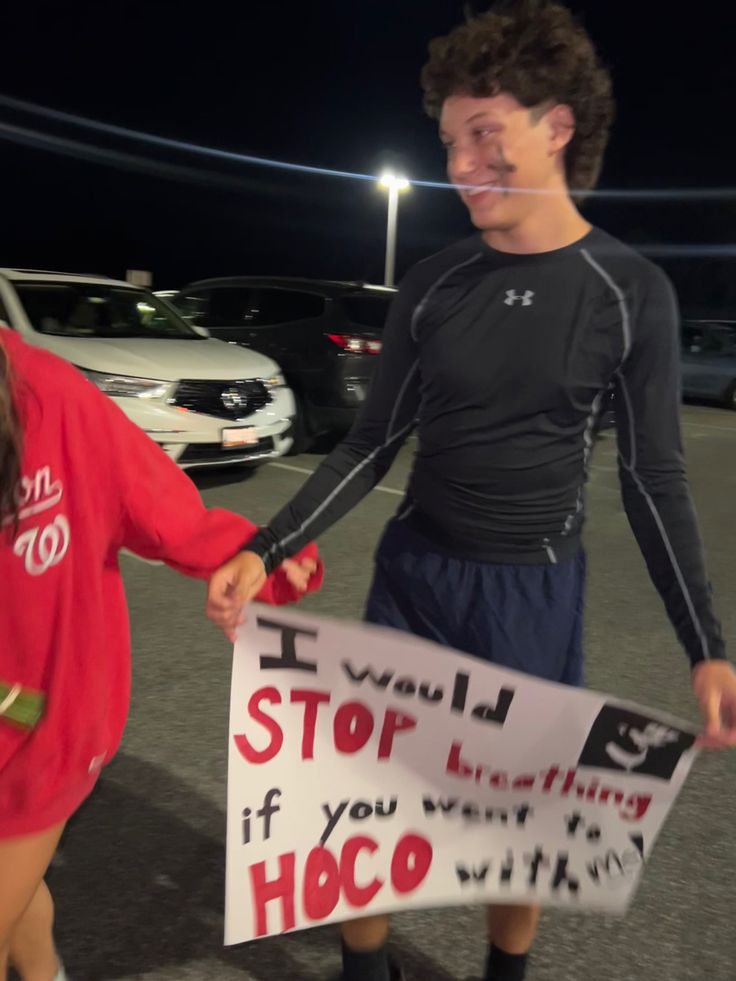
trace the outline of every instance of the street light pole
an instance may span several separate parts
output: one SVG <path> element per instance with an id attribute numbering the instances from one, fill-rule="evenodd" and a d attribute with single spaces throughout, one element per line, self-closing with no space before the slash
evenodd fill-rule
<path id="1" fill-rule="evenodd" d="M 396 183 L 392 182 L 388 189 L 387 235 L 386 244 L 384 286 L 394 287 L 398 213 L 399 191 Z"/>
<path id="2" fill-rule="evenodd" d="M 381 186 L 388 190 L 387 228 L 386 243 L 384 285 L 390 287 L 394 287 L 395 273 L 398 216 L 399 195 L 401 191 L 408 189 L 410 185 L 407 179 L 398 177 L 392 174 L 388 173 L 383 175 L 380 181 Z"/>

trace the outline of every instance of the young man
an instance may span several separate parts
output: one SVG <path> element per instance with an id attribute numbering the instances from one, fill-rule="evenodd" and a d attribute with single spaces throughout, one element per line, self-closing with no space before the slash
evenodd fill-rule
<path id="1" fill-rule="evenodd" d="M 622 491 L 626 511 L 654 583 L 693 666 L 693 684 L 706 718 L 705 745 L 736 745 L 736 674 L 728 665 L 704 567 L 701 543 L 685 475 L 679 427 L 679 320 L 674 292 L 661 270 L 581 217 L 570 192 L 589 191 L 597 180 L 613 114 L 610 78 L 598 60 L 590 40 L 565 8 L 553 2 L 506 2 L 433 42 L 422 78 L 427 111 L 439 121 L 449 173 L 479 233 L 420 263 L 407 274 L 385 329 L 383 353 L 365 406 L 355 427 L 272 523 L 211 582 L 209 613 L 232 633 L 241 607 L 272 569 L 351 510 L 382 479 L 411 430 L 418 430 L 418 446 L 405 500 L 381 539 L 366 617 L 528 673 L 576 685 L 583 683 L 582 614 L 585 569 L 581 541 L 586 473 L 598 416 L 611 385 L 615 391 Z M 485 981 L 521 981 L 538 922 L 537 908 L 495 907 L 489 911 L 489 952 Z M 343 981 L 388 981 L 401 975 L 386 959 L 387 919 L 377 916 L 343 926 Z"/>

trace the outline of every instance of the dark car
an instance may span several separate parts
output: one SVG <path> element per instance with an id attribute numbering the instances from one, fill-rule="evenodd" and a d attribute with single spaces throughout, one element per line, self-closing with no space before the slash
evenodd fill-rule
<path id="1" fill-rule="evenodd" d="M 724 320 L 688 320 L 683 323 L 682 344 L 682 373 L 683 395 L 688 398 L 713 400 L 727 407 L 736 410 L 736 322 Z"/>
<path id="2" fill-rule="evenodd" d="M 267 354 L 280 365 L 299 405 L 293 433 L 295 453 L 306 450 L 321 434 L 343 435 L 350 427 L 364 398 L 381 345 L 381 335 L 395 289 L 353 282 L 265 277 L 235 277 L 198 281 L 181 290 L 172 300 L 187 320 L 210 331 L 213 337 Z"/>
<path id="3" fill-rule="evenodd" d="M 681 373 L 683 398 L 715 402 L 736 411 L 736 321 L 721 319 L 685 319 L 682 324 L 681 337 Z M 615 427 L 613 390 L 609 390 L 605 397 L 604 408 L 596 429 L 596 434 Z"/>

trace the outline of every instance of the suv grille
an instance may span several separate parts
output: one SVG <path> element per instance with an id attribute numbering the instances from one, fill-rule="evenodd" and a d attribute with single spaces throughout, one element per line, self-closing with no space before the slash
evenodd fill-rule
<path id="1" fill-rule="evenodd" d="M 271 402 L 271 395 L 262 382 L 252 379 L 247 380 L 219 381 L 183 380 L 178 383 L 170 402 L 192 411 L 230 420 L 242 419 L 262 409 Z"/>

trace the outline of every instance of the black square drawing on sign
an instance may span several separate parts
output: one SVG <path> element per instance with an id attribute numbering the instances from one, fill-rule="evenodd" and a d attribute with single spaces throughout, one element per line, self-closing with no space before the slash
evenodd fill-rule
<path id="1" fill-rule="evenodd" d="M 591 729 L 577 765 L 641 774 L 665 780 L 670 780 L 683 753 L 693 745 L 696 736 L 618 706 L 606 705 L 601 710 Z"/>

